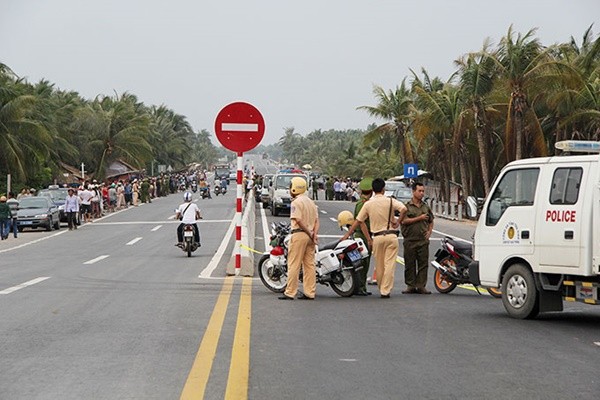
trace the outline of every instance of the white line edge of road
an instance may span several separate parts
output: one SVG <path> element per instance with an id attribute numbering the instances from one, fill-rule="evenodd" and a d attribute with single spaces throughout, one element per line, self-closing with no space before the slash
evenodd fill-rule
<path id="1" fill-rule="evenodd" d="M 271 248 L 270 241 L 270 235 L 268 222 L 266 217 L 266 213 L 264 208 L 261 208 L 261 218 L 263 230 L 264 245 L 265 251 L 266 251 L 270 252 Z"/>
<path id="2" fill-rule="evenodd" d="M 102 255 L 100 256 L 95 258 L 91 260 L 85 262 L 82 264 L 89 265 L 90 265 L 107 258 L 110 256 L 108 255 Z"/>
<path id="3" fill-rule="evenodd" d="M 0 291 L 0 295 L 3 295 L 12 293 L 16 291 L 35 284 L 39 283 L 48 279 L 50 279 L 50 277 L 39 277 L 29 281 Z"/>
<path id="4" fill-rule="evenodd" d="M 207 266 L 200 274 L 198 277 L 202 279 L 210 279 L 212 273 L 218 265 L 227 247 L 230 238 L 235 228 L 236 224 L 236 218 L 232 219 L 229 227 L 217 251 Z"/>

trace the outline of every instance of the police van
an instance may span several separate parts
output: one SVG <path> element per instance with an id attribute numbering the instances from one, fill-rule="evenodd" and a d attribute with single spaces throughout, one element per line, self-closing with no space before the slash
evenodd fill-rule
<path id="1" fill-rule="evenodd" d="M 509 315 L 515 318 L 533 318 L 540 312 L 563 310 L 563 300 L 599 304 L 600 260 L 600 154 L 600 142 L 582 141 L 564 141 L 556 143 L 556 147 L 567 154 L 553 157 L 525 159 L 512 162 L 505 166 L 496 180 L 484 205 L 477 226 L 474 239 L 474 261 L 470 266 L 470 274 L 475 284 L 492 287 L 502 287 L 502 302 Z"/>

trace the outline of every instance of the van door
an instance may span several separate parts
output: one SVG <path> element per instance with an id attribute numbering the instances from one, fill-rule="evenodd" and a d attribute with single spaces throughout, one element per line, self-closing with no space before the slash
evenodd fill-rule
<path id="1" fill-rule="evenodd" d="M 570 163 L 566 165 L 562 164 L 548 165 L 552 180 L 544 180 L 545 184 L 549 184 L 550 188 L 543 188 L 550 195 L 543 199 L 545 205 L 538 210 L 538 224 L 539 230 L 535 240 L 536 249 L 539 255 L 540 272 L 569 273 L 573 271 L 561 271 L 560 268 L 579 268 L 581 260 L 582 234 L 582 223 L 585 219 L 589 220 L 592 215 L 584 215 L 585 194 L 582 189 L 586 186 L 586 181 L 589 164 L 585 163 Z"/>
<path id="2" fill-rule="evenodd" d="M 498 284 L 500 268 L 507 259 L 513 256 L 523 256 L 527 259 L 531 257 L 534 249 L 533 240 L 536 234 L 535 226 L 536 222 L 535 216 L 536 194 L 540 169 L 533 166 L 518 166 L 505 171 L 499 179 L 483 209 L 480 220 L 477 227 L 475 240 L 476 258 L 479 262 L 481 282 L 489 285 Z"/>

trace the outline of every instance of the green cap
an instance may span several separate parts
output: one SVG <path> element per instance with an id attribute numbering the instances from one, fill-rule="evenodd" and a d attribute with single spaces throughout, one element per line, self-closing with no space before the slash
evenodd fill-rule
<path id="1" fill-rule="evenodd" d="M 364 178 L 360 181 L 358 186 L 361 191 L 370 191 L 374 190 L 372 188 L 373 178 Z"/>

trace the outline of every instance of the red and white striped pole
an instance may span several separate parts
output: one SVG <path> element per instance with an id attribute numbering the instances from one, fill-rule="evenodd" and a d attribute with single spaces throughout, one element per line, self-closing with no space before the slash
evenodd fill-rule
<path id="1" fill-rule="evenodd" d="M 242 222 L 242 213 L 243 193 L 243 189 L 242 185 L 243 181 L 243 153 L 238 151 L 237 156 L 237 193 L 236 216 L 236 240 L 235 263 L 235 274 L 239 275 L 241 267 L 241 260 L 242 230 L 241 226 Z"/>

